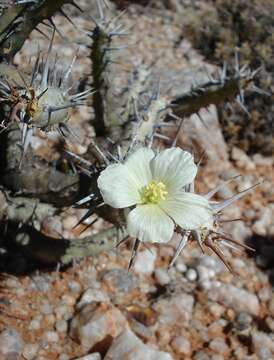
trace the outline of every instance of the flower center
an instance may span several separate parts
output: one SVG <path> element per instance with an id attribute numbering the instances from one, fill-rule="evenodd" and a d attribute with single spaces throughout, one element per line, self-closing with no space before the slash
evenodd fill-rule
<path id="1" fill-rule="evenodd" d="M 165 200 L 168 193 L 166 190 L 166 185 L 162 182 L 151 181 L 147 186 L 142 189 L 141 197 L 144 204 L 148 204 L 153 203 L 151 204 L 156 204 L 161 200 Z"/>

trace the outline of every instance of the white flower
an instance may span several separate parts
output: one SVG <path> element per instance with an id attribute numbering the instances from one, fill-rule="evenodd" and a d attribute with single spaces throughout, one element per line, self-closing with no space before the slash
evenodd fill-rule
<path id="1" fill-rule="evenodd" d="M 178 148 L 171 148 L 156 154 L 149 148 L 140 148 L 129 156 L 123 164 L 112 164 L 102 171 L 98 179 L 98 185 L 105 203 L 115 208 L 125 208 L 137 205 L 127 216 L 127 231 L 130 236 L 135 237 L 141 241 L 165 243 L 171 239 L 176 224 L 185 230 L 191 230 L 206 226 L 211 226 L 213 219 L 213 214 L 207 199 L 199 195 L 183 191 L 184 187 L 193 181 L 198 171 L 191 154 Z"/>

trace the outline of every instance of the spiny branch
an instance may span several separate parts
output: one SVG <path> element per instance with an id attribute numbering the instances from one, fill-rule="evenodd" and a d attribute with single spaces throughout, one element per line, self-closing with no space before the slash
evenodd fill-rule
<path id="1" fill-rule="evenodd" d="M 39 24 L 44 20 L 49 19 L 66 3 L 73 3 L 72 0 L 54 0 L 56 1 L 46 0 L 39 6 L 36 5 L 32 7 L 30 4 L 25 5 L 23 4 L 11 6 L 5 10 L 0 18 L 0 60 L 3 61 L 10 62 L 14 56 L 20 49 L 30 34 L 36 27 Z"/>
<path id="2" fill-rule="evenodd" d="M 227 101 L 231 101 L 236 98 L 238 94 L 240 94 L 242 89 L 246 89 L 248 85 L 252 82 L 254 77 L 253 73 L 249 72 L 248 73 L 230 78 L 221 79 L 216 81 L 210 81 L 195 88 L 194 87 L 188 92 L 176 99 L 171 102 L 171 107 L 175 115 L 182 117 L 187 117 L 193 114 L 198 112 L 201 108 L 207 108 L 210 104 L 218 105 Z"/>
<path id="3" fill-rule="evenodd" d="M 19 228 L 17 224 L 9 222 L 7 225 L 7 236 L 9 241 L 13 241 L 24 252 L 26 256 L 46 264 L 54 264 L 59 263 L 64 264 L 68 264 L 75 260 L 90 256 L 95 256 L 104 251 L 109 251 L 114 247 L 115 239 L 121 240 L 124 235 L 123 231 L 119 231 L 114 227 L 109 228 L 94 235 L 88 236 L 82 239 L 63 239 L 65 238 L 58 239 L 50 237 L 42 233 L 31 226 L 25 225 Z"/>
<path id="4" fill-rule="evenodd" d="M 114 86 L 114 80 L 113 82 L 115 72 L 113 68 L 115 62 L 114 53 L 123 48 L 114 45 L 114 39 L 125 35 L 125 32 L 117 22 L 120 16 L 120 13 L 116 18 L 104 13 L 110 12 L 101 6 L 99 10 L 100 15 L 100 19 L 92 19 L 95 23 L 95 27 L 90 35 L 92 39 L 91 53 L 93 86 L 96 91 L 93 95 L 93 104 L 95 116 L 93 125 L 94 125 L 97 136 L 103 136 L 109 133 L 110 128 L 113 128 L 121 125 L 121 99 L 115 95 Z"/>
<path id="5" fill-rule="evenodd" d="M 36 199 L 21 197 L 13 197 L 8 195 L 8 193 L 0 191 L 0 219 L 5 229 L 3 232 L 4 236 L 20 247 L 26 255 L 36 260 L 46 263 L 59 263 L 66 264 L 75 259 L 79 259 L 89 256 L 96 256 L 98 253 L 111 250 L 114 246 L 115 239 L 119 242 L 125 235 L 124 231 L 120 230 L 115 226 L 102 231 L 97 234 L 86 237 L 82 239 L 55 239 L 40 232 L 32 226 L 27 224 L 36 221 L 40 222 L 48 216 L 54 216 L 57 211 L 53 206 L 40 202 Z"/>
<path id="6" fill-rule="evenodd" d="M 6 220 L 18 223 L 26 223 L 30 221 L 36 220 L 41 221 L 46 217 L 55 215 L 57 211 L 52 205 L 41 202 L 37 199 L 22 197 L 14 197 L 10 196 L 7 192 L 0 191 L 0 221 L 4 221 Z"/>

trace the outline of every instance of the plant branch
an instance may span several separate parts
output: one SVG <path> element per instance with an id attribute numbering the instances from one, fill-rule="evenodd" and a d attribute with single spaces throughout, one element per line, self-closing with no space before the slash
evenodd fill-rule
<path id="1" fill-rule="evenodd" d="M 181 117 L 187 117 L 198 112 L 202 108 L 207 108 L 210 104 L 218 105 L 227 101 L 233 101 L 238 94 L 240 93 L 241 89 L 246 89 L 247 87 L 253 80 L 252 74 L 248 74 L 245 76 L 238 76 L 233 78 L 229 78 L 223 81 L 211 81 L 193 88 L 188 92 L 181 96 L 171 102 L 171 107 L 175 115 Z"/>
<path id="2" fill-rule="evenodd" d="M 26 40 L 39 23 L 46 19 L 50 19 L 65 3 L 71 3 L 71 0 L 46 0 L 41 3 L 41 5 L 15 5 L 11 6 L 5 10 L 0 18 L 0 60 L 2 61 L 11 62 L 14 56 L 21 48 Z"/>
<path id="3" fill-rule="evenodd" d="M 19 228 L 17 224 L 8 223 L 7 230 L 7 236 L 24 252 L 26 256 L 46 264 L 53 264 L 60 263 L 65 265 L 70 263 L 73 261 L 90 256 L 95 256 L 104 251 L 108 251 L 114 248 L 116 238 L 118 243 L 125 235 L 123 232 L 114 227 L 103 230 L 96 234 L 88 236 L 82 239 L 63 239 L 65 238 L 58 239 L 50 237 L 42 233 L 31 226 L 25 225 Z"/>

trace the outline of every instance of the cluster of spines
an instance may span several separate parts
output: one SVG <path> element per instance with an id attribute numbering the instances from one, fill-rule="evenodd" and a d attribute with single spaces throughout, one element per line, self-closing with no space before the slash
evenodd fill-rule
<path id="1" fill-rule="evenodd" d="M 55 30 L 59 32 L 59 30 L 54 21 L 53 16 L 58 12 L 69 21 L 73 23 L 62 7 L 66 3 L 76 7 L 79 11 L 83 11 L 74 0 L 56 0 L 55 2 L 47 0 L 14 0 L 6 7 L 0 15 L 0 59 L 10 63 L 15 53 L 20 49 L 24 42 L 31 32 L 32 30 L 36 30 L 46 37 L 48 37 L 39 26 L 42 24 L 48 27 L 54 28 Z"/>
<path id="2" fill-rule="evenodd" d="M 63 136 L 66 132 L 70 133 L 70 129 L 66 123 L 68 119 L 69 115 L 66 110 L 77 106 L 84 105 L 87 98 L 93 91 L 90 89 L 75 94 L 69 95 L 68 93 L 71 88 L 69 87 L 70 77 L 76 58 L 75 56 L 66 70 L 62 71 L 58 70 L 58 66 L 57 61 L 51 62 L 50 57 L 52 50 L 54 35 L 54 30 L 45 59 L 43 60 L 39 51 L 33 67 L 29 82 L 26 80 L 19 70 L 13 69 L 18 74 L 19 74 L 22 80 L 22 86 L 11 84 L 12 80 L 5 73 L 6 66 L 0 75 L 2 79 L 0 82 L 0 100 L 11 106 L 10 116 L 8 120 L 8 125 L 15 121 L 22 125 L 22 141 L 23 149 L 22 160 L 29 145 L 33 132 L 33 128 L 37 127 L 45 131 L 51 130 L 51 128 L 57 125 L 60 132 Z M 39 105 L 39 102 L 45 94 L 49 95 L 51 91 L 59 92 L 63 100 L 61 104 L 50 104 L 50 101 L 42 106 L 42 110 L 40 118 L 36 110 Z M 51 119 L 54 113 L 58 113 L 59 118 L 57 124 L 52 125 Z M 44 115 L 47 119 L 46 123 L 39 119 Z M 17 93 L 17 98 L 14 99 L 13 93 Z M 60 113 L 61 110 L 65 110 L 65 113 Z"/>
<path id="3" fill-rule="evenodd" d="M 205 252 L 205 247 L 206 247 L 213 251 L 220 259 L 228 269 L 229 271 L 233 273 L 233 269 L 223 252 L 221 246 L 223 245 L 235 250 L 244 249 L 250 251 L 254 251 L 254 249 L 234 239 L 232 239 L 230 235 L 224 232 L 221 228 L 222 224 L 226 222 L 242 221 L 242 219 L 238 219 L 224 220 L 222 217 L 222 211 L 227 207 L 231 205 L 252 191 L 262 183 L 260 182 L 244 190 L 221 202 L 211 201 L 212 197 L 222 188 L 241 176 L 237 175 L 225 181 L 203 196 L 209 201 L 214 215 L 214 224 L 212 229 L 201 229 L 189 231 L 183 230 L 181 232 L 181 239 L 178 247 L 172 260 L 171 259 L 170 267 L 173 265 L 180 254 L 189 241 L 196 240 L 203 253 Z"/>

